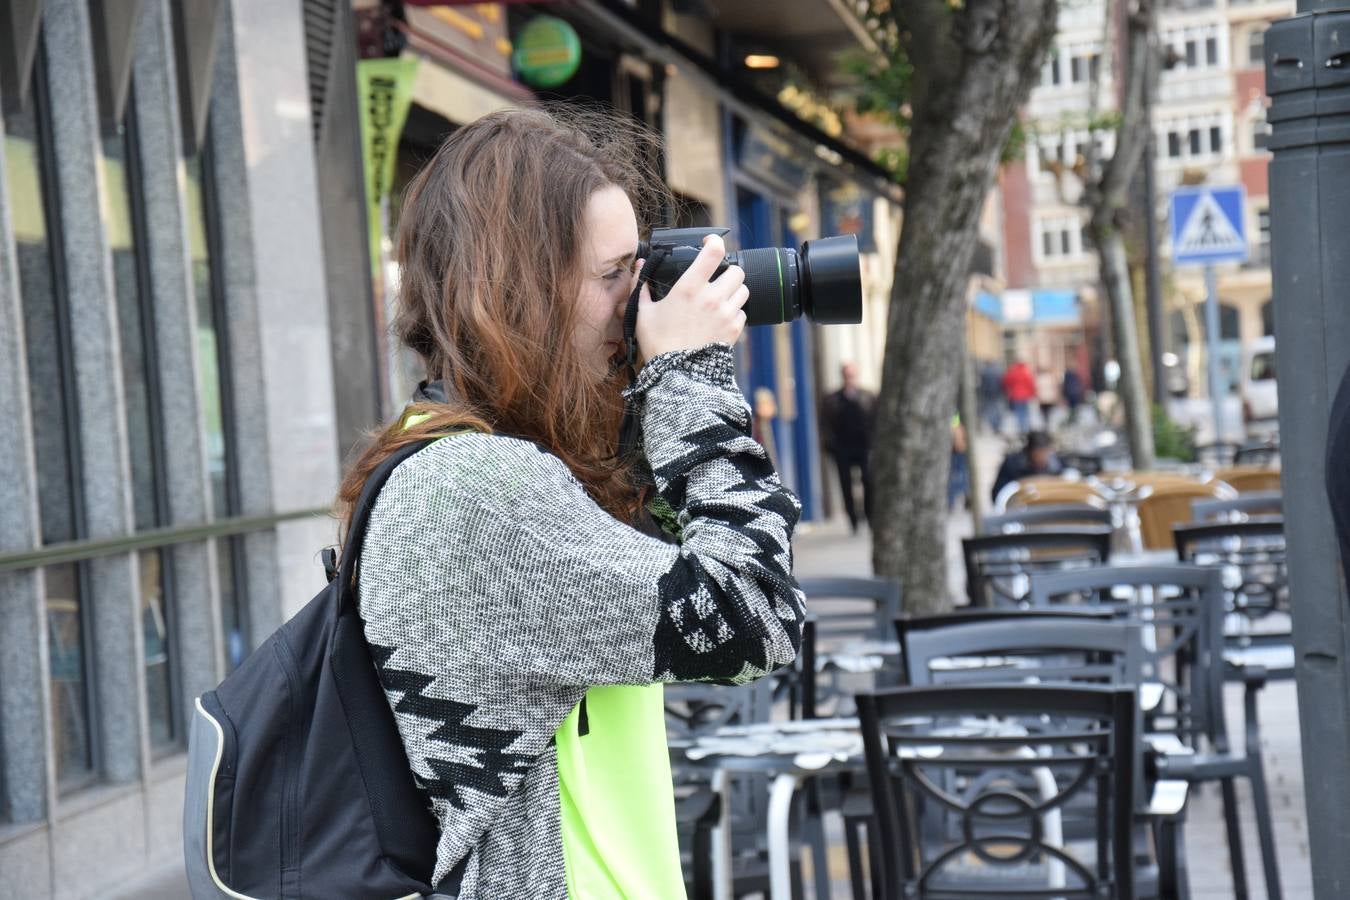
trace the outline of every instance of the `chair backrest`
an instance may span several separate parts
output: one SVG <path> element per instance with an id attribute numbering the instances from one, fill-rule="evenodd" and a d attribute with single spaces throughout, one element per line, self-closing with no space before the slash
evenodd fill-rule
<path id="1" fill-rule="evenodd" d="M 1132 827 L 1135 769 L 1131 761 L 1137 741 L 1134 691 L 1130 688 L 1030 685 L 953 685 L 893 689 L 858 696 L 861 730 L 881 840 L 882 896 L 916 898 L 1062 897 L 1097 900 L 1133 897 Z M 1088 840 L 1068 845 L 1062 840 L 1062 814 L 1070 803 L 1092 803 L 1096 827 Z"/>
<path id="2" fill-rule="evenodd" d="M 1277 467 L 1267 467 L 1252 465 L 1244 465 L 1220 469 L 1215 473 L 1215 477 L 1230 486 L 1240 494 L 1259 491 L 1264 492 L 1281 491 L 1281 470 Z"/>
<path id="3" fill-rule="evenodd" d="M 893 579 L 878 577 L 805 577 L 798 579 L 798 585 L 807 597 L 811 615 L 815 619 L 818 646 L 826 650 L 840 642 L 862 639 L 886 640 L 890 638 L 890 623 L 901 613 L 902 593 L 900 583 Z"/>
<path id="4" fill-rule="evenodd" d="M 1254 444 L 1245 445 L 1237 450 L 1232 461 L 1232 465 L 1251 465 L 1266 466 L 1278 460 L 1280 456 L 1280 446 L 1278 442 L 1262 442 Z"/>
<path id="5" fill-rule="evenodd" d="M 1193 500 L 1191 505 L 1193 521 L 1197 523 L 1240 520 L 1253 516 L 1283 515 L 1282 491 L 1249 491 L 1234 499 L 1217 500 L 1213 499 Z"/>
<path id="6" fill-rule="evenodd" d="M 1028 599 L 1034 608 L 1081 604 L 1110 609 L 1119 620 L 1140 626 L 1143 635 L 1145 674 L 1164 689 L 1163 700 L 1153 718 L 1153 731 L 1173 733 L 1189 744 L 1202 737 L 1221 750 L 1228 748 L 1223 703 L 1222 625 L 1225 600 L 1220 570 L 1186 563 L 1162 566 L 1126 566 L 1042 573 L 1032 576 Z"/>
<path id="7" fill-rule="evenodd" d="M 1241 522 L 1226 522 L 1178 526 L 1174 533 L 1176 550 L 1181 560 L 1207 566 L 1217 566 L 1222 570 L 1227 612 L 1241 614 L 1253 622 L 1277 612 L 1291 616 L 1286 543 L 1283 517 L 1254 518 Z"/>
<path id="8" fill-rule="evenodd" d="M 1227 441 L 1215 441 L 1208 443 L 1196 445 L 1194 449 L 1197 461 L 1203 464 L 1213 466 L 1228 466 L 1233 464 L 1236 453 L 1240 450 L 1240 445 Z"/>
<path id="9" fill-rule="evenodd" d="M 874 673 L 841 673 L 833 667 L 822 675 L 817 660 L 861 644 L 893 641 L 891 622 L 900 614 L 902 599 L 901 585 L 893 579 L 874 577 L 808 577 L 799 579 L 798 585 L 807 596 L 810 610 L 794 675 L 800 714 L 807 718 L 822 715 L 847 715 L 852 713 L 852 697 L 859 690 L 894 684 L 897 674 L 893 670 Z"/>
<path id="10" fill-rule="evenodd" d="M 1060 452 L 1058 456 L 1063 467 L 1067 470 L 1072 470 L 1085 477 L 1095 475 L 1102 471 L 1102 455 L 1097 452 Z"/>
<path id="11" fill-rule="evenodd" d="M 1110 528 L 1085 528 L 1030 531 L 1014 534 L 984 535 L 963 539 L 963 551 L 967 580 L 967 591 L 972 607 L 1015 607 L 1023 604 L 1028 584 L 1027 579 L 1032 572 L 1103 565 L 1109 561 L 1112 532 Z"/>
<path id="12" fill-rule="evenodd" d="M 1112 526 L 1112 512 L 1104 506 L 1071 503 L 1024 507 L 1015 511 L 985 517 L 982 524 L 981 533 L 990 534 L 1017 532 L 1037 528 L 1070 528 Z"/>
<path id="13" fill-rule="evenodd" d="M 1148 483 L 1140 486 L 1140 498 L 1137 505 L 1141 537 L 1144 548 L 1152 550 L 1172 548 L 1172 527 L 1190 521 L 1192 502 L 1198 499 L 1230 498 L 1236 495 L 1220 483 L 1209 481 L 1203 482 L 1188 478 L 1165 478 L 1151 477 Z"/>
<path id="14" fill-rule="evenodd" d="M 767 678 L 741 685 L 718 685 L 698 683 L 671 683 L 664 687 L 665 716 L 668 734 L 673 737 L 686 738 L 708 733 L 725 726 L 751 724 L 769 721 L 772 709 L 771 682 Z"/>
<path id="15" fill-rule="evenodd" d="M 1016 487 L 1007 495 L 1004 509 L 1011 511 L 1041 505 L 1071 503 L 1106 508 L 1107 498 L 1096 484 L 1091 481 L 1069 479 L 1056 476 L 1042 476 L 1023 479 L 1015 483 Z"/>
<path id="16" fill-rule="evenodd" d="M 965 622 L 944 627 L 907 631 L 902 650 L 909 685 L 1022 682 L 1033 678 L 1041 682 L 1063 682 L 1137 684 L 1141 679 L 1143 661 L 1138 626 L 1109 619 L 1025 616 Z"/>

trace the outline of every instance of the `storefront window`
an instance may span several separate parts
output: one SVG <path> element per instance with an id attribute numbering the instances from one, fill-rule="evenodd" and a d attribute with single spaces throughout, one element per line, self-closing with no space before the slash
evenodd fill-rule
<path id="1" fill-rule="evenodd" d="M 4 113 L 6 181 L 15 242 L 29 380 L 41 540 L 44 545 L 69 541 L 82 537 L 82 501 L 78 461 L 78 412 L 75 391 L 69 316 L 62 270 L 59 233 L 54 227 L 54 175 L 43 58 L 35 65 L 33 92 L 19 110 L 8 110 Z M 46 567 L 44 603 L 48 634 L 51 715 L 58 781 L 63 790 L 87 783 L 95 773 L 94 745 L 90 736 L 86 613 L 83 602 L 84 568 L 80 563 Z"/>
<path id="2" fill-rule="evenodd" d="M 211 187 L 209 150 L 204 150 L 186 159 L 189 248 L 197 316 L 197 341 L 200 394 L 213 518 L 219 519 L 239 514 L 234 454 L 231 446 L 232 406 L 229 390 L 228 346 L 223 301 L 214 268 L 214 201 Z M 227 664 L 232 669 L 242 661 L 248 650 L 248 627 L 242 575 L 243 555 L 242 539 L 235 537 L 216 539 L 217 572 Z"/>
<path id="3" fill-rule="evenodd" d="M 144 214 L 136 171 L 136 143 L 131 117 L 125 122 L 102 136 L 103 220 L 111 251 L 119 330 L 135 528 L 142 531 L 167 524 L 167 509 L 163 473 L 163 434 L 159 406 L 153 311 L 144 270 L 145 260 L 137 251 L 143 248 Z M 170 618 L 164 553 L 155 549 L 138 554 L 147 699 L 152 746 L 172 746 L 178 736 L 172 694 Z"/>

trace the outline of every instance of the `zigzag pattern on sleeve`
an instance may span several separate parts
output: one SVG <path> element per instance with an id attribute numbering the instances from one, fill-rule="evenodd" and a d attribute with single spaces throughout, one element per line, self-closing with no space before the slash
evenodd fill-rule
<path id="1" fill-rule="evenodd" d="M 730 347 L 712 346 L 653 358 L 628 393 L 640 410 L 644 448 L 660 494 L 674 512 L 684 536 L 678 547 L 644 535 L 599 509 L 561 461 L 524 440 L 470 433 L 440 440 L 402 464 L 380 493 L 362 555 L 360 604 L 370 644 L 414 774 L 441 826 L 436 879 L 470 853 L 461 900 L 567 897 L 552 735 L 591 685 L 690 680 L 738 683 L 760 677 L 795 658 L 804 614 L 803 598 L 792 577 L 790 539 L 800 508 L 749 433 L 750 411 L 735 384 Z"/>

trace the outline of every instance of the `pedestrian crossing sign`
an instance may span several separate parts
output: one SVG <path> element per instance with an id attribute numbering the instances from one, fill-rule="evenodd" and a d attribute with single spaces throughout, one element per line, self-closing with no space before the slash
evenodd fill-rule
<path id="1" fill-rule="evenodd" d="M 1245 192 L 1241 186 L 1221 187 L 1202 186 L 1178 189 L 1171 194 L 1171 227 L 1173 260 L 1175 264 L 1209 264 L 1228 261 L 1246 261 L 1248 251 L 1245 230 Z"/>

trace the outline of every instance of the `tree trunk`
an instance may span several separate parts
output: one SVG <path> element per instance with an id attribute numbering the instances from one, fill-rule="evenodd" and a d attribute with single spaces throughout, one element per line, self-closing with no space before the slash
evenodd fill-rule
<path id="1" fill-rule="evenodd" d="M 1090 228 L 1099 257 L 1101 282 L 1110 306 L 1117 363 L 1120 367 L 1119 392 L 1125 415 L 1128 442 L 1134 469 L 1148 469 L 1154 465 L 1154 445 L 1149 399 L 1145 389 L 1134 298 L 1123 234 L 1129 215 L 1129 187 L 1140 162 L 1151 130 L 1146 99 L 1157 73 L 1153 40 L 1156 24 L 1155 0 L 1132 0 L 1123 17 L 1126 31 L 1123 56 L 1124 84 L 1115 152 L 1103 168 L 1100 179 L 1086 187 L 1085 196 L 1091 212 Z M 1154 198 L 1148 197 L 1145 215 L 1153 215 Z M 1108 22 L 1115 21 L 1115 8 L 1108 9 Z"/>
<path id="2" fill-rule="evenodd" d="M 1101 282 L 1110 305 L 1115 349 L 1120 368 L 1119 395 L 1124 408 L 1128 442 L 1134 468 L 1141 471 L 1154 466 L 1154 444 L 1148 398 L 1143 379 L 1142 355 L 1138 338 L 1137 319 L 1124 239 L 1119 229 L 1100 228 L 1093 224 L 1093 237 L 1100 256 Z"/>
<path id="3" fill-rule="evenodd" d="M 924 613 L 946 609 L 952 604 L 946 576 L 946 494 L 950 457 L 950 425 L 964 353 L 962 346 L 967 290 L 980 213 L 1017 115 L 1039 75 L 1043 57 L 1056 32 L 1057 0 L 971 0 L 957 9 L 942 0 L 906 0 L 897 13 L 910 32 L 909 55 L 915 70 L 915 104 L 903 223 L 889 309 L 873 465 L 876 516 L 872 525 L 874 571 L 901 580 L 906 611 Z"/>

